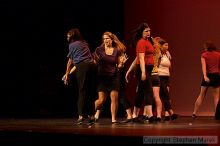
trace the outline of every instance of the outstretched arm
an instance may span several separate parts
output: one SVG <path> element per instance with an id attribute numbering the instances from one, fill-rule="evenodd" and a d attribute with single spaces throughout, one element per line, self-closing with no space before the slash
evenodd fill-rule
<path id="1" fill-rule="evenodd" d="M 128 83 L 130 72 L 136 67 L 136 63 L 137 57 L 136 57 L 130 66 L 127 72 L 126 73 L 125 78 L 127 83 Z"/>

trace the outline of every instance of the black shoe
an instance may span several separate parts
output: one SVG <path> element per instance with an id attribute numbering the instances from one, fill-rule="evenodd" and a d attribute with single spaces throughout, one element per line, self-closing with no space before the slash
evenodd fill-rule
<path id="1" fill-rule="evenodd" d="M 76 122 L 77 125 L 81 125 L 83 123 L 84 119 L 82 117 L 80 120 L 79 118 Z"/>
<path id="2" fill-rule="evenodd" d="M 146 117 L 145 115 L 140 115 L 142 116 L 138 116 L 138 118 L 144 121 L 145 121 Z"/>
<path id="3" fill-rule="evenodd" d="M 99 119 L 97 118 L 95 118 L 94 121 L 96 123 L 98 123 Z"/>
<path id="4" fill-rule="evenodd" d="M 153 123 L 156 122 L 156 117 L 155 116 L 151 116 L 149 119 L 149 123 Z"/>
<path id="5" fill-rule="evenodd" d="M 165 116 L 164 121 L 170 121 L 170 116 Z"/>
<path id="6" fill-rule="evenodd" d="M 95 122 L 95 118 L 89 118 L 87 125 L 93 125 Z"/>
<path id="7" fill-rule="evenodd" d="M 132 121 L 135 123 L 143 123 L 143 120 L 142 120 L 137 117 L 136 118 L 132 118 Z"/>
<path id="8" fill-rule="evenodd" d="M 193 119 L 197 118 L 196 114 L 192 114 L 192 118 L 195 118 Z"/>
<path id="9" fill-rule="evenodd" d="M 156 120 L 156 122 L 161 122 L 161 117 L 157 117 Z"/>
<path id="10" fill-rule="evenodd" d="M 148 116 L 144 116 L 143 120 L 146 122 L 149 121 L 149 117 Z"/>
<path id="11" fill-rule="evenodd" d="M 113 124 L 111 125 L 121 124 L 117 121 L 115 121 L 111 123 Z"/>
<path id="12" fill-rule="evenodd" d="M 171 116 L 171 120 L 174 120 L 178 118 L 178 115 L 176 114 L 172 114 Z"/>
<path id="13" fill-rule="evenodd" d="M 129 123 L 133 121 L 133 119 L 126 119 L 126 120 L 119 122 L 122 123 Z"/>

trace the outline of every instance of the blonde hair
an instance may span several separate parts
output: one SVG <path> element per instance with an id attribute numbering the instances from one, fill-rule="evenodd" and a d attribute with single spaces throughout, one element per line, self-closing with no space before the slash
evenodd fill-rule
<path id="1" fill-rule="evenodd" d="M 103 33 L 103 36 L 106 35 L 110 37 L 113 42 L 113 44 L 112 45 L 117 48 L 120 52 L 125 52 L 126 50 L 126 48 L 124 44 L 120 41 L 116 35 L 108 31 L 107 31 Z"/>
<path id="2" fill-rule="evenodd" d="M 151 38 L 153 39 L 154 46 L 153 44 L 154 50 L 153 56 L 154 62 L 154 66 L 152 71 L 152 75 L 153 74 L 158 72 L 159 61 L 161 54 L 159 40 L 160 42 L 160 37 Z"/>

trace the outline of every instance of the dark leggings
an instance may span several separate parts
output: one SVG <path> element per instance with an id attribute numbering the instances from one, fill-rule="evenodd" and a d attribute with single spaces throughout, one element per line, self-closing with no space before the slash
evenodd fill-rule
<path id="1" fill-rule="evenodd" d="M 78 114 L 82 116 L 83 115 L 87 114 L 88 115 L 93 115 L 95 109 L 94 100 L 96 96 L 96 86 L 92 86 L 90 85 L 95 85 L 95 66 L 93 63 L 87 62 L 83 62 L 76 65 L 77 70 L 76 75 L 76 79 L 77 79 L 79 95 L 78 96 Z"/>
<path id="2" fill-rule="evenodd" d="M 152 105 L 153 97 L 153 92 L 151 80 L 151 74 L 153 67 L 153 65 L 145 65 L 146 71 L 146 80 L 142 81 L 141 78 L 141 72 L 140 65 L 138 65 L 136 70 L 137 84 L 138 89 L 137 90 L 135 98 L 134 106 L 140 108 L 142 104 L 143 98 L 145 102 L 145 105 Z"/>
<path id="3" fill-rule="evenodd" d="M 165 112 L 166 111 L 168 111 L 173 108 L 171 108 L 171 103 L 169 95 L 169 91 L 168 91 L 167 87 L 169 87 L 169 76 L 160 76 L 160 97 L 164 105 Z"/>

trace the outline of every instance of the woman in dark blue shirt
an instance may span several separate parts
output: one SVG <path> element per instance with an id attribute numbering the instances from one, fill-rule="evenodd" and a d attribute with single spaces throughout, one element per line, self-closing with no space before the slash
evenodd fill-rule
<path id="1" fill-rule="evenodd" d="M 94 94 L 94 90 L 92 85 L 92 87 L 89 85 L 93 84 L 94 80 L 94 75 L 95 65 L 87 43 L 83 39 L 79 30 L 75 28 L 76 29 L 71 29 L 67 34 L 67 39 L 69 43 L 69 52 L 67 56 L 69 58 L 67 63 L 66 72 L 63 78 L 65 84 L 68 84 L 69 73 L 74 65 L 76 66 L 76 76 L 78 87 L 79 94 L 78 99 L 78 113 L 79 117 L 77 121 L 77 124 L 82 124 L 83 120 L 83 115 L 87 114 L 89 119 L 87 124 L 92 124 L 94 123 L 94 119 L 92 115 L 94 115 L 94 97 L 92 97 Z"/>

